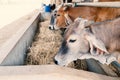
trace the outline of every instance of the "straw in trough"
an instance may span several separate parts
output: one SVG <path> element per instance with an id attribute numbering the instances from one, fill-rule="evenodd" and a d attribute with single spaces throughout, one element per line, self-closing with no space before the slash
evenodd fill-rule
<path id="1" fill-rule="evenodd" d="M 54 55 L 56 54 L 58 50 L 61 43 L 61 39 L 62 39 L 61 35 L 61 31 L 52 31 L 48 29 L 49 21 L 47 20 L 48 21 L 40 22 L 39 27 L 40 27 L 38 33 L 36 34 L 34 42 L 32 43 L 32 47 L 31 47 L 26 59 L 26 64 L 27 64 L 31 65 L 29 64 L 35 65 L 35 64 L 39 65 L 44 64 L 52 64 L 54 63 L 53 60 Z"/>
<path id="2" fill-rule="evenodd" d="M 54 64 L 54 63 L 53 59 L 55 55 L 58 51 L 60 47 L 62 39 L 61 32 L 62 31 L 57 30 L 59 31 L 53 31 L 48 29 L 49 21 L 50 20 L 45 20 L 47 21 L 41 22 L 40 21 L 39 28 L 38 32 L 37 32 L 31 47 L 29 48 L 29 52 L 27 53 L 27 57 L 25 63 L 25 64 L 30 65 L 37 65 L 50 64 Z M 74 62 L 71 62 L 68 66 L 68 67 L 72 67 L 73 68 L 86 70 L 87 68 L 86 64 L 84 60 L 78 60 Z"/>

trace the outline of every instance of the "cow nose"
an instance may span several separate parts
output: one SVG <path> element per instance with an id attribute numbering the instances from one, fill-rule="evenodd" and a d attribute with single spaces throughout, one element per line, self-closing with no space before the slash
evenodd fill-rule
<path id="1" fill-rule="evenodd" d="M 54 59 L 54 63 L 58 65 L 58 61 Z"/>
<path id="2" fill-rule="evenodd" d="M 50 31 L 51 30 L 51 26 L 49 26 Z"/>

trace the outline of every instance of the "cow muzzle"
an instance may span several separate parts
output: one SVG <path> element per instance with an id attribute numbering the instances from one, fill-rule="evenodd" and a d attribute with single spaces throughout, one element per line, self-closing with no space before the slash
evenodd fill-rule
<path id="1" fill-rule="evenodd" d="M 69 55 L 71 56 L 67 55 L 59 56 L 61 55 L 56 55 L 54 59 L 54 63 L 57 65 L 64 66 L 68 66 L 68 64 L 72 62 L 73 61 L 74 61 L 78 59 L 78 57 L 75 57 L 71 55 Z"/>
<path id="2" fill-rule="evenodd" d="M 49 25 L 49 27 L 47 27 L 51 30 L 59 30 L 59 28 L 57 26 L 53 25 Z"/>
<path id="3" fill-rule="evenodd" d="M 52 30 L 54 30 L 54 26 L 53 25 L 49 25 L 49 29 Z"/>
<path id="4" fill-rule="evenodd" d="M 58 60 L 55 58 L 54 57 L 54 62 L 56 65 L 65 66 L 66 65 L 64 61 Z"/>

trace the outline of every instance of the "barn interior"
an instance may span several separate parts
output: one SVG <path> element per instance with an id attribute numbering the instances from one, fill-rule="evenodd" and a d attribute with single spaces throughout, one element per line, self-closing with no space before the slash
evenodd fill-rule
<path id="1" fill-rule="evenodd" d="M 17 80 L 24 79 L 28 79 L 32 80 L 41 78 L 41 80 L 46 80 L 51 79 L 56 80 L 60 80 L 65 78 L 67 80 L 73 80 L 74 77 L 77 80 L 81 79 L 85 80 L 89 79 L 93 80 L 97 78 L 99 79 L 97 80 L 108 80 L 106 79 L 113 80 L 119 80 L 120 76 L 120 68 L 116 62 L 112 63 L 109 65 L 104 64 L 104 65 L 95 60 L 91 59 L 83 60 L 79 60 L 79 59 L 70 63 L 67 67 L 62 67 L 54 63 L 54 58 L 60 47 L 62 40 L 62 32 L 63 31 L 59 30 L 54 31 L 49 29 L 48 26 L 50 23 L 51 13 L 52 11 L 48 12 L 44 11 L 45 7 L 42 12 L 40 9 L 35 10 L 29 14 L 24 16 L 8 25 L 4 28 L 0 29 L 0 36 L 4 36 L 6 40 L 1 40 L 0 53 L 1 53 L 0 60 L 1 64 L 0 65 L 0 71 L 1 71 L 0 75 L 1 75 L 0 79 L 2 79 L 7 80 L 9 76 L 11 80 L 16 78 L 14 78 L 15 76 L 19 79 Z M 51 0 L 51 4 L 59 5 L 63 3 L 68 4 L 70 0 L 66 0 L 59 2 L 59 0 Z M 85 2 L 82 0 L 75 0 L 80 3 L 86 3 L 90 2 L 91 3 L 95 3 L 96 5 L 96 0 L 86 0 L 87 2 Z M 12 32 L 12 31 L 14 32 L 6 36 L 6 33 Z M 8 29 L 11 31 L 6 31 L 6 29 Z M 31 78 L 31 75 L 35 75 L 33 76 Z M 15 33 L 13 30 L 15 30 L 16 29 Z M 62 78 L 59 76 L 63 76 Z M 90 63 L 92 62 L 93 64 Z M 82 75 L 80 74 L 83 73 Z"/>

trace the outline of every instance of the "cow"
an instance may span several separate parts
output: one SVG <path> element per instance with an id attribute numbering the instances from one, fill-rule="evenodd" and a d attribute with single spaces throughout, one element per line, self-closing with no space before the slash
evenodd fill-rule
<path id="1" fill-rule="evenodd" d="M 94 20 L 95 18 L 94 14 L 95 16 L 96 12 L 96 9 L 98 8 L 92 7 L 84 7 L 86 6 L 82 7 L 78 7 L 66 6 L 62 6 L 56 11 L 55 15 L 54 19 L 55 18 L 53 25 L 52 24 L 48 27 L 50 28 L 48 29 L 55 30 L 62 28 L 66 28 L 66 26 L 72 23 L 76 18 L 80 16 L 89 20 Z"/>
<path id="2" fill-rule="evenodd" d="M 67 28 L 65 27 L 71 23 L 71 22 L 68 21 L 68 17 L 69 19 L 69 20 L 73 22 L 76 18 L 80 16 L 80 17 L 90 20 L 94 20 L 96 22 L 104 21 L 106 20 L 113 19 L 120 16 L 120 8 L 106 8 L 102 7 L 104 8 L 98 7 L 87 7 L 83 6 L 85 7 L 81 6 L 77 7 L 67 6 L 62 6 L 57 10 L 54 24 L 49 26 L 49 29 L 54 30 L 56 30 L 62 28 Z M 120 0 L 99 0 L 99 2 L 104 2 L 109 1 L 107 2 L 116 1 L 120 1 Z M 66 16 L 67 14 L 67 18 Z"/>
<path id="3" fill-rule="evenodd" d="M 62 66 L 65 66 L 72 61 L 76 60 L 77 59 L 84 59 L 93 58 L 101 62 L 101 63 L 105 63 L 110 64 L 113 60 L 120 62 L 120 29 L 120 18 L 112 19 L 114 20 L 109 20 L 101 22 L 98 22 L 94 23 L 91 21 L 85 20 L 87 19 L 78 18 L 75 22 L 70 25 L 69 26 L 65 32 L 61 46 L 56 56 L 55 57 L 55 63 Z M 96 55 L 93 55 L 94 54 Z"/>

